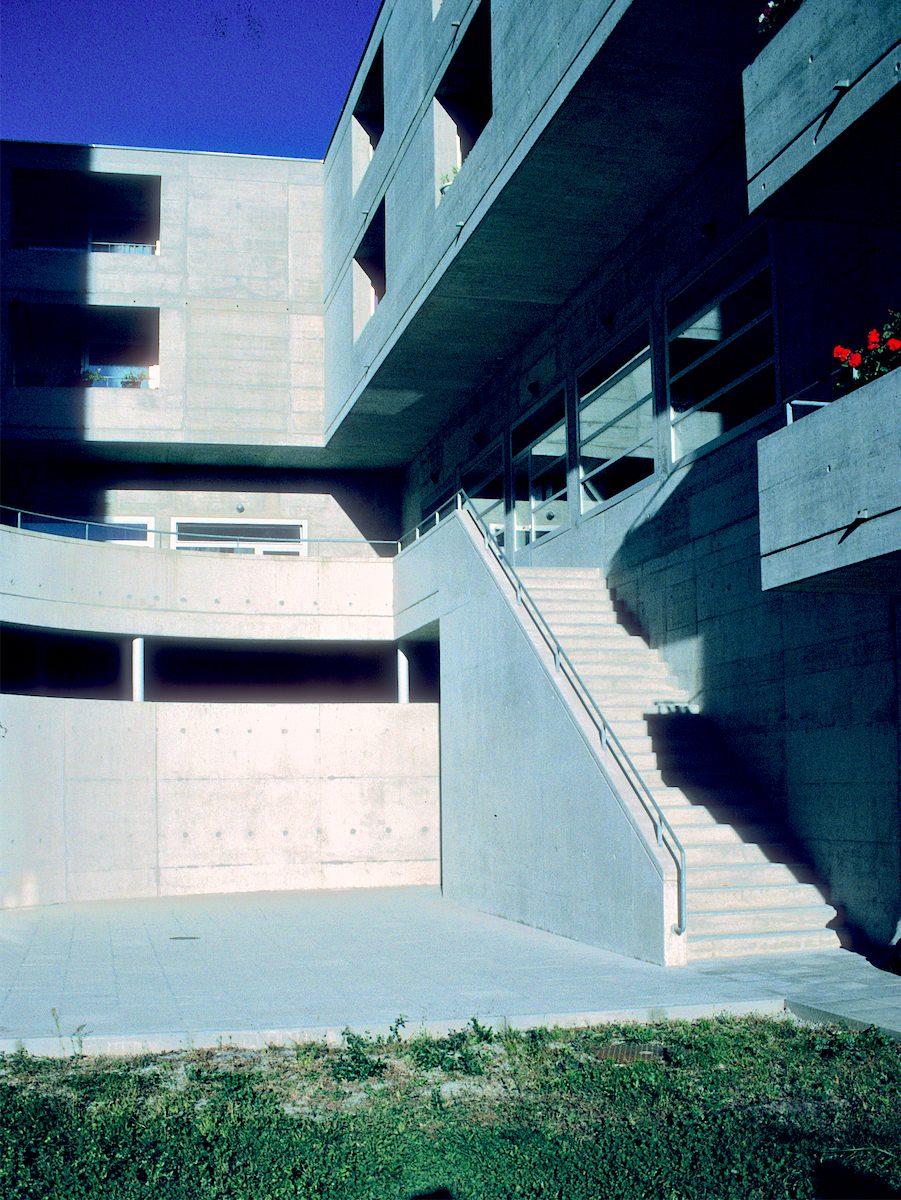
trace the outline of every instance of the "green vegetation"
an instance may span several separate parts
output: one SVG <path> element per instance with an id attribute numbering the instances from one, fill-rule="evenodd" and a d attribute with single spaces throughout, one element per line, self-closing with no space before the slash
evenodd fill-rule
<path id="1" fill-rule="evenodd" d="M 399 1017 L 388 1040 L 345 1030 L 341 1048 L 314 1042 L 250 1051 L 227 1047 L 119 1059 L 0 1057 L 0 1193 L 9 1200 L 245 1198 L 321 1197 L 327 1200 L 403 1200 L 434 1192 L 460 1200 L 651 1198 L 655 1200 L 890 1195 L 901 1186 L 901 1045 L 882 1034 L 749 1018 L 497 1033 L 473 1020 L 463 1029 L 438 1038 L 423 1033 L 403 1042 Z"/>

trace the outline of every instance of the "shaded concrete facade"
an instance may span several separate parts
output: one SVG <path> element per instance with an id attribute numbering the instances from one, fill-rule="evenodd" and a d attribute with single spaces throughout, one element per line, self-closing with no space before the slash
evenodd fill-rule
<path id="1" fill-rule="evenodd" d="M 668 872 L 593 797 L 598 778 L 574 724 L 451 523 L 410 543 L 401 537 L 464 489 L 514 568 L 598 569 L 628 626 L 668 665 L 699 721 L 699 742 L 772 820 L 859 936 L 885 942 L 901 916 L 898 618 L 898 370 L 854 391 L 832 357 L 835 344 L 858 346 L 898 306 L 899 180 L 884 137 L 898 120 L 898 0 L 879 0 L 864 22 L 852 1 L 805 0 L 771 38 L 760 38 L 757 2 L 662 9 L 646 0 L 532 2 L 395 0 L 382 6 L 324 163 L 81 148 L 10 147 L 5 322 L 14 342 L 25 304 L 158 308 L 158 386 L 121 391 L 22 383 L 35 357 L 7 355 L 8 505 L 77 518 L 153 518 L 155 534 L 178 537 L 178 519 L 302 523 L 306 557 L 241 563 L 179 549 L 164 565 L 161 548 L 63 547 L 46 529 L 11 534 L 21 566 L 9 586 L 9 623 L 140 637 L 393 639 L 403 655 L 440 645 L 442 886 L 458 901 L 648 959 L 667 962 L 673 919 Z M 160 178 L 158 254 L 48 252 L 16 245 L 15 171 L 66 168 Z M 110 569 L 115 604 L 92 599 L 89 580 Z M 859 526 L 824 552 L 821 534 Z M 614 686 L 596 700 L 616 711 Z"/>

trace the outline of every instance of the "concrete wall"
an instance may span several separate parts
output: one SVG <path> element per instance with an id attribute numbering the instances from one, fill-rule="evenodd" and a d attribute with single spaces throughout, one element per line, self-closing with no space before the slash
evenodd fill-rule
<path id="1" fill-rule="evenodd" d="M 4 418 L 7 435 L 150 443 L 260 446 L 269 445 L 322 445 L 323 338 L 321 292 L 322 164 L 299 160 L 147 150 L 10 145 L 9 165 L 14 164 L 161 176 L 160 255 L 106 254 L 8 249 L 4 269 L 4 289 L 10 296 L 54 302 L 155 307 L 160 311 L 160 386 L 157 390 L 104 388 L 8 388 Z"/>
<path id="2" fill-rule="evenodd" d="M 901 803 L 898 732 L 899 706 L 898 603 L 889 596 L 787 593 L 761 590 L 754 439 L 753 433 L 675 473 L 663 485 L 615 505 L 533 553 L 534 564 L 599 566 L 625 607 L 636 616 L 652 644 L 671 665 L 704 715 L 712 719 L 748 783 L 799 843 L 821 878 L 830 885 L 832 904 L 845 906 L 848 919 L 874 938 L 889 939 L 901 914 Z"/>
<path id="3" fill-rule="evenodd" d="M 344 508 L 336 494 L 320 491 L 294 491 L 282 490 L 263 492 L 237 487 L 229 491 L 209 488 L 202 491 L 182 488 L 162 489 L 110 489 L 105 492 L 105 516 L 151 518 L 159 537 L 155 540 L 161 548 L 169 548 L 173 519 L 214 517 L 227 518 L 233 522 L 264 522 L 268 519 L 303 521 L 305 526 L 306 553 L 320 557 L 374 559 L 393 552 L 394 544 L 386 542 L 380 545 L 366 541 L 352 515 Z"/>
<path id="4" fill-rule="evenodd" d="M 751 211 L 763 203 L 898 84 L 897 33 L 901 23 L 900 0 L 869 0 L 865 14 L 854 0 L 807 0 L 743 73 L 749 206 Z"/>
<path id="5" fill-rule="evenodd" d="M 675 920 L 675 872 L 651 847 L 652 827 L 647 819 L 645 842 L 625 815 L 586 744 L 588 733 L 551 681 L 550 658 L 545 666 L 457 518 L 450 518 L 397 559 L 396 592 L 399 631 L 439 618 L 441 649 L 441 750 L 442 878 L 444 894 L 458 902 L 624 954 L 654 962 L 677 961 L 685 946 L 666 932 Z"/>
<path id="6" fill-rule="evenodd" d="M 76 901 L 211 892 L 427 884 L 439 882 L 437 705 L 158 705 L 8 696 L 0 697 L 3 847 L 0 862 L 0 895 L 4 907 Z"/>
<path id="7" fill-rule="evenodd" d="M 280 559 L 100 545 L 47 535 L 21 532 L 3 527 L 0 531 L 0 556 L 5 564 L 0 593 L 2 620 L 21 625 L 142 636 L 267 639 L 393 640 L 392 562 L 386 559 L 320 559 L 315 557 Z"/>
<path id="8" fill-rule="evenodd" d="M 464 244 L 488 206 L 515 171 L 579 74 L 574 70 L 561 83 L 561 74 L 582 53 L 584 67 L 629 7 L 627 0 L 604 4 L 535 4 L 496 0 L 491 5 L 491 39 L 493 115 L 443 200 L 437 204 L 439 175 L 450 173 L 454 163 L 436 158 L 433 96 L 478 5 L 474 0 L 442 3 L 436 12 L 420 0 L 399 0 L 382 6 L 353 87 L 325 159 L 325 188 L 327 213 L 324 268 L 328 356 L 327 427 L 333 428 L 374 360 L 395 339 Z M 385 191 L 388 292 L 357 338 L 354 333 L 353 255 Z M 353 106 L 379 44 L 384 46 L 386 128 L 358 186 L 354 187 Z M 447 360 L 431 363 L 436 376 L 467 370 L 456 336 Z M 407 397 L 410 405 L 422 392 Z"/>
<path id="9" fill-rule="evenodd" d="M 901 377 L 897 370 L 879 378 L 803 420 L 773 433 L 758 443 L 762 587 L 766 589 L 792 584 L 807 588 L 901 593 L 901 464 Z"/>

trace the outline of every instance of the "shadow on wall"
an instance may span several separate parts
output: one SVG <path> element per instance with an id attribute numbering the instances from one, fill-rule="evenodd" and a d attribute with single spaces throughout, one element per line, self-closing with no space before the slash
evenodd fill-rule
<path id="1" fill-rule="evenodd" d="M 759 431 L 698 460 L 653 514 L 627 532 L 611 563 L 608 579 L 620 602 L 634 614 L 662 655 L 670 660 L 702 710 L 705 720 L 654 731 L 659 742 L 668 731 L 677 745 L 660 748 L 671 755 L 670 770 L 685 772 L 693 741 L 708 775 L 690 779 L 698 802 L 707 803 L 720 770 L 732 776 L 724 799 L 745 817 L 764 817 L 828 886 L 832 904 L 843 910 L 855 949 L 883 955 L 901 912 L 901 839 L 899 835 L 898 670 L 895 619 L 897 601 L 887 596 L 761 591 L 755 440 Z M 757 812 L 745 814 L 752 794 Z M 694 662 L 684 656 L 693 643 Z"/>

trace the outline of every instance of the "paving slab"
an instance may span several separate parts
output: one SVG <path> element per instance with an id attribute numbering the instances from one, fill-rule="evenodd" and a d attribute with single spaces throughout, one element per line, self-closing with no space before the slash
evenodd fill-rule
<path id="1" fill-rule="evenodd" d="M 482 1023 L 515 1027 L 707 1016 L 722 1012 L 792 1012 L 804 1019 L 880 1026 L 901 1039 L 901 980 L 843 949 L 704 961 L 682 967 L 661 968 L 445 901 L 436 887 L 189 896 L 85 903 L 7 910 L 0 913 L 0 1052 L 25 1048 L 30 1054 L 121 1054 L 226 1044 L 254 1048 L 316 1038 L 338 1041 L 345 1026 L 385 1036 L 399 1014 L 407 1017 L 407 1033 L 458 1028 L 475 1015 Z"/>

